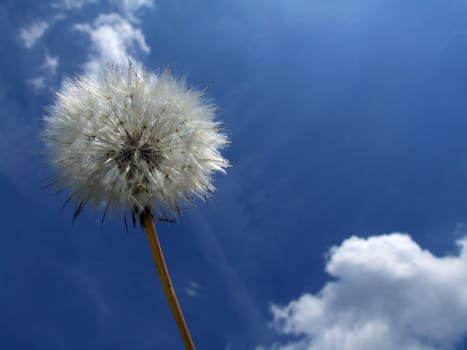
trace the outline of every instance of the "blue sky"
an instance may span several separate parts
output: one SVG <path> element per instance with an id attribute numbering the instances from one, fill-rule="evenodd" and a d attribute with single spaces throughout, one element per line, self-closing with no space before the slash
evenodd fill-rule
<path id="1" fill-rule="evenodd" d="M 158 223 L 158 229 L 171 275 L 198 349 L 257 350 L 467 349 L 467 192 L 467 1 L 314 0 L 232 1 L 215 0 L 56 0 L 39 2 L 4 0 L 0 5 L 1 48 L 0 101 L 2 105 L 0 123 L 0 219 L 0 342 L 2 349 L 179 349 L 183 347 L 155 271 L 146 237 L 140 229 L 126 231 L 119 217 L 100 226 L 101 212 L 88 210 L 73 223 L 73 207 L 61 208 L 67 196 L 44 187 L 53 172 L 44 160 L 39 136 L 43 126 L 42 117 L 65 78 L 78 74 L 93 74 L 109 60 L 129 57 L 154 71 L 166 67 L 200 89 L 208 85 L 208 94 L 220 107 L 219 115 L 232 141 L 225 155 L 233 165 L 226 175 L 215 176 L 216 192 L 209 201 L 183 213 L 175 224 Z"/>

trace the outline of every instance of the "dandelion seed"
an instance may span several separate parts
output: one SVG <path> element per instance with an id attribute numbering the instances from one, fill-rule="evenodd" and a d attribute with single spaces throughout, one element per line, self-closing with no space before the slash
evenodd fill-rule
<path id="1" fill-rule="evenodd" d="M 205 99 L 203 92 L 187 88 L 184 81 L 178 80 L 166 71 L 159 75 L 138 69 L 130 62 L 126 65 L 110 65 L 100 78 L 85 76 L 68 81 L 56 98 L 45 119 L 46 128 L 43 134 L 50 160 L 56 171 L 58 189 L 69 189 L 71 193 L 67 201 L 76 202 L 75 219 L 87 205 L 104 208 L 103 221 L 108 213 L 123 212 L 125 224 L 128 210 L 134 226 L 139 216 L 140 224 L 145 229 L 161 281 L 184 342 L 187 349 L 195 349 L 169 277 L 154 225 L 154 217 L 167 220 L 167 215 L 176 216 L 184 206 L 191 205 L 197 197 L 204 199 L 213 191 L 212 176 L 214 172 L 224 172 L 229 165 L 219 152 L 228 142 L 227 137 L 221 132 L 219 123 L 215 121 L 215 106 Z"/>

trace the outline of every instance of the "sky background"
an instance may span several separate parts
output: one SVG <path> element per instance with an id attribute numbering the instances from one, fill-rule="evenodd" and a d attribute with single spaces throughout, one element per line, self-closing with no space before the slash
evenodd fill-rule
<path id="1" fill-rule="evenodd" d="M 183 213 L 176 223 L 157 224 L 167 263 L 195 343 L 199 349 L 250 350 L 282 350 L 467 349 L 467 83 L 467 1 L 453 0 L 181 0 L 55 0 L 51 1 L 3 0 L 0 4 L 0 220 L 0 348 L 5 349 L 182 349 L 182 343 L 159 282 L 144 233 L 139 228 L 126 230 L 120 217 L 100 225 L 102 212 L 87 210 L 73 223 L 73 206 L 62 208 L 66 195 L 44 187 L 53 173 L 45 161 L 40 137 L 45 109 L 66 78 L 78 74 L 95 74 L 107 61 L 128 57 L 155 71 L 167 67 L 197 88 L 208 87 L 207 93 L 220 107 L 219 116 L 232 141 L 224 155 L 233 163 L 227 174 L 215 176 L 217 191 L 209 201 Z"/>

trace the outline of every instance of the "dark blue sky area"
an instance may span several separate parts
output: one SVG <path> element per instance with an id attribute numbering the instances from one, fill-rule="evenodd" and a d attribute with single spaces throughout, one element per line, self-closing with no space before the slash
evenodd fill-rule
<path id="1" fill-rule="evenodd" d="M 285 341 L 271 326 L 271 303 L 285 305 L 306 293 L 317 293 L 331 278 L 325 271 L 327 251 L 352 235 L 363 237 L 394 232 L 408 232 L 415 243 L 439 256 L 458 253 L 455 242 L 467 234 L 467 1 L 314 0 L 240 1 L 189 0 L 185 1 L 155 0 L 155 6 L 137 10 L 138 20 L 127 20 L 144 35 L 150 53 L 130 45 L 127 51 L 152 71 L 168 66 L 179 76 L 186 76 L 190 85 L 208 88 L 208 94 L 220 107 L 219 116 L 232 142 L 225 155 L 233 163 L 226 176 L 216 176 L 217 191 L 208 202 L 183 213 L 176 224 L 159 223 L 158 228 L 172 277 L 198 349 L 243 350 Z M 45 106 L 50 104 L 64 77 L 84 72 L 83 64 L 93 55 L 92 41 L 72 25 L 91 22 L 102 13 L 117 13 L 126 19 L 127 13 L 111 1 L 92 2 L 79 9 L 61 10 L 47 2 L 39 3 L 23 0 L 0 3 L 0 43 L 2 47 L 0 86 L 1 117 L 0 122 L 0 217 L 3 225 L 0 231 L 0 348 L 5 349 L 181 349 L 181 343 L 155 271 L 146 239 L 140 229 L 126 231 L 119 217 L 100 226 L 101 211 L 88 210 L 72 224 L 73 206 L 60 210 L 67 195 L 43 187 L 52 173 L 45 163 L 39 138 Z M 31 48 L 24 47 L 19 32 L 40 18 L 50 26 Z M 41 66 L 46 55 L 60 58 L 53 75 Z M 46 74 L 44 86 L 34 89 L 29 80 L 38 74 Z M 290 349 L 320 350 L 319 346 Z M 462 342 L 462 333 L 454 341 Z"/>

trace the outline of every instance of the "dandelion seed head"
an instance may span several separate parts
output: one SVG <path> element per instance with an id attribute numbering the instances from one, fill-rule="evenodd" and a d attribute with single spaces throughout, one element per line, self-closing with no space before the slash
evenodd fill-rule
<path id="1" fill-rule="evenodd" d="M 212 176 L 215 171 L 224 172 L 229 162 L 219 153 L 228 143 L 227 136 L 221 132 L 219 122 L 215 121 L 216 106 L 206 99 L 203 91 L 188 88 L 183 80 L 176 79 L 168 70 L 158 74 L 142 70 L 130 63 L 109 65 L 99 78 L 88 76 L 77 77 L 67 82 L 61 92 L 57 93 L 54 103 L 48 108 L 48 114 L 45 118 L 45 129 L 43 134 L 49 158 L 56 171 L 58 188 L 71 190 L 70 198 L 77 203 L 79 210 L 86 205 L 104 206 L 106 211 L 129 210 L 135 215 L 150 207 L 159 216 L 174 215 L 184 206 L 191 205 L 196 197 L 205 198 L 213 191 Z"/>

